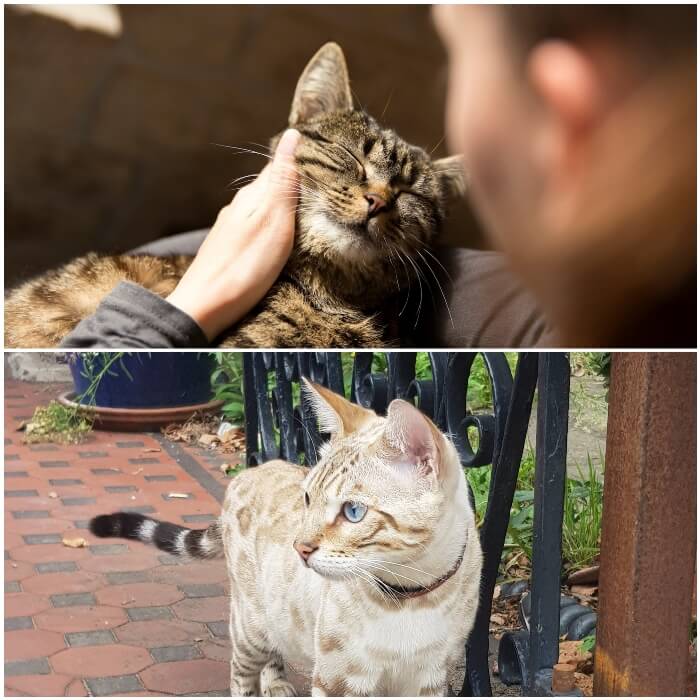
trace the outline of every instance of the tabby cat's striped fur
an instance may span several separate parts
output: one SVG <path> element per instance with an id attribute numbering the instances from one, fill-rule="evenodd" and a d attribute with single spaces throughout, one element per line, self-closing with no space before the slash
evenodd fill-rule
<path id="1" fill-rule="evenodd" d="M 309 680 L 313 695 L 346 696 L 445 696 L 450 672 L 464 663 L 464 644 L 473 625 L 479 600 L 481 549 L 464 473 L 452 442 L 412 405 L 399 399 L 390 403 L 386 418 L 352 404 L 324 387 L 306 386 L 322 429 L 333 436 L 321 449 L 319 463 L 311 469 L 278 461 L 242 471 L 228 486 L 220 520 L 205 530 L 191 530 L 128 512 L 101 516 L 91 522 L 92 533 L 105 537 L 125 537 L 151 543 L 171 553 L 198 558 L 224 554 L 230 579 L 231 695 L 294 695 L 294 688 L 284 676 L 283 661 Z M 347 505 L 359 513 L 362 517 L 348 517 Z"/>
<path id="2" fill-rule="evenodd" d="M 259 305 L 242 321 L 216 341 L 217 345 L 233 347 L 378 347 L 392 341 L 380 312 L 388 307 L 387 301 L 403 292 L 417 272 L 422 253 L 435 236 L 444 217 L 447 201 L 464 190 L 461 163 L 454 157 L 433 161 L 424 150 L 406 143 L 392 130 L 382 128 L 375 119 L 353 107 L 345 59 L 339 46 L 330 42 L 320 49 L 304 70 L 295 93 L 288 124 L 303 134 L 295 155 L 300 178 L 295 247 L 282 275 Z M 11 292 L 5 303 L 5 347 L 55 347 L 84 318 L 91 314 L 120 280 L 133 281 L 165 297 L 173 290 L 192 258 L 168 258 L 89 255 L 27 282 Z M 367 195 L 378 195 L 387 206 L 373 216 Z M 272 138 L 272 149 L 280 136 Z"/>

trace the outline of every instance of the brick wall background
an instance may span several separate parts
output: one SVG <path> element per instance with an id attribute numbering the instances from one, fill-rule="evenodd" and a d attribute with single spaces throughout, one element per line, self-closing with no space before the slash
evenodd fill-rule
<path id="1" fill-rule="evenodd" d="M 226 185 L 236 177 L 259 170 L 264 160 L 212 145 L 262 143 L 285 125 L 295 83 L 308 58 L 327 40 L 337 40 L 345 49 L 356 95 L 368 110 L 379 116 L 389 100 L 384 120 L 410 141 L 432 149 L 442 138 L 445 79 L 444 53 L 432 27 L 427 6 L 188 6 L 115 6 L 122 31 L 109 33 L 11 6 L 5 6 L 5 198 L 6 285 L 89 250 L 121 251 L 164 235 L 211 225 L 219 208 L 232 196 Z M 474 242 L 477 232 L 465 205 L 454 217 L 445 235 L 449 241 Z M 444 154 L 444 144 L 435 153 Z"/>

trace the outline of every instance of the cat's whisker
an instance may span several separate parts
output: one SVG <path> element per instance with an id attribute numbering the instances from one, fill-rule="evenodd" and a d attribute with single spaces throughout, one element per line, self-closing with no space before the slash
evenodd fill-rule
<path id="1" fill-rule="evenodd" d="M 434 278 L 444 302 L 453 330 L 455 327 L 454 321 L 452 316 L 451 311 L 441 284 L 436 274 L 425 257 L 422 255 L 421 251 L 416 250 L 417 254 L 425 264 L 428 269 Z"/>
<path id="2" fill-rule="evenodd" d="M 408 581 L 414 584 L 417 588 L 422 589 L 426 589 L 427 587 L 423 585 L 418 581 L 410 577 L 400 573 L 392 571 L 392 570 L 386 567 L 382 566 L 376 562 L 369 562 L 372 566 L 393 576 L 397 581 L 396 586 L 403 586 L 398 580 L 399 577 Z"/>
<path id="3" fill-rule="evenodd" d="M 384 564 L 389 564 L 393 566 L 397 566 L 410 569 L 426 576 L 430 577 L 434 577 L 434 574 L 418 568 L 403 564 L 386 560 L 365 558 L 359 557 L 355 557 L 360 561 L 373 563 Z"/>

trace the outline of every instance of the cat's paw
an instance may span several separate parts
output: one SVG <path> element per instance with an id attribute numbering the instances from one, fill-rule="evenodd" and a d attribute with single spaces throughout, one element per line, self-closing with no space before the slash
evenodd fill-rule
<path id="1" fill-rule="evenodd" d="M 262 696 L 267 697 L 293 697 L 297 695 L 295 687 L 288 681 L 280 678 L 273 681 L 269 684 L 262 687 Z"/>

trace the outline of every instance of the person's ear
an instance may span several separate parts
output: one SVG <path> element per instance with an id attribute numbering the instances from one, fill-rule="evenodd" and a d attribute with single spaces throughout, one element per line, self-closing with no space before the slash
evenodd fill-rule
<path id="1" fill-rule="evenodd" d="M 556 147 L 556 157 L 565 158 L 570 153 L 603 116 L 604 108 L 602 77 L 590 55 L 582 48 L 570 42 L 559 40 L 545 40 L 533 48 L 528 59 L 527 71 L 530 84 L 552 119 L 551 123 L 555 132 L 553 141 L 549 139 L 549 145 Z"/>

